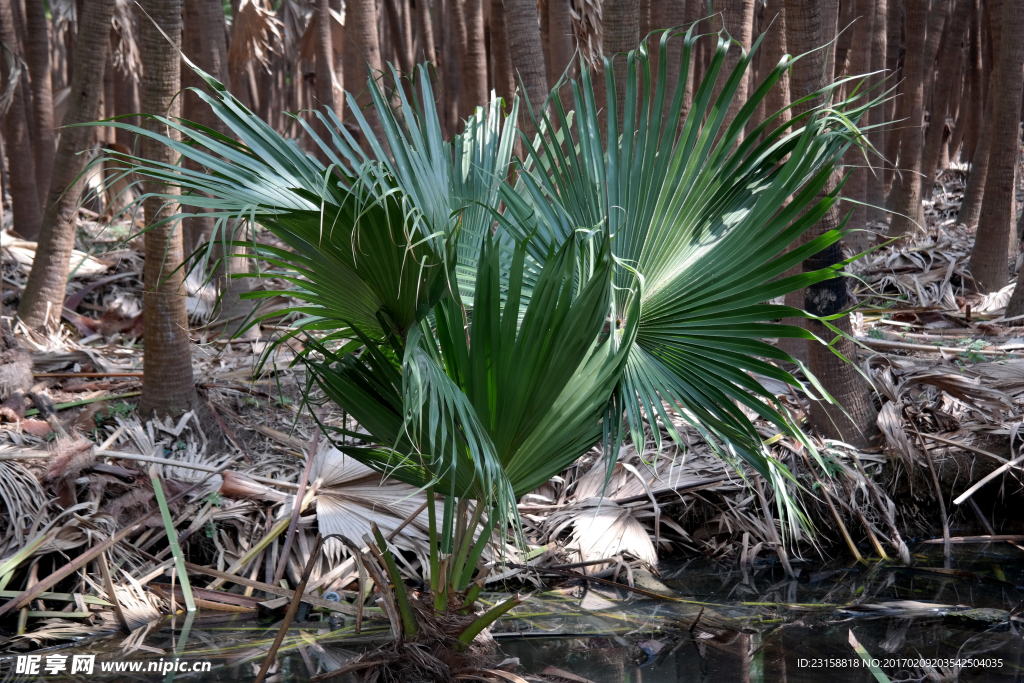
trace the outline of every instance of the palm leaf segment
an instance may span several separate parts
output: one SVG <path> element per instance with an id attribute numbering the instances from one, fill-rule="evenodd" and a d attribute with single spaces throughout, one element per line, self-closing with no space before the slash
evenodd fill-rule
<path id="1" fill-rule="evenodd" d="M 619 58 L 627 60 L 622 131 L 618 130 L 615 89 L 610 61 L 606 60 L 607 127 L 603 145 L 593 85 L 585 68 L 580 82 L 571 81 L 578 143 L 566 146 L 549 135 L 531 152 L 532 167 L 544 172 L 523 173 L 515 188 L 502 188 L 507 207 L 501 225 L 519 240 L 534 232 L 533 255 L 569 240 L 581 229 L 607 229 L 616 263 L 611 320 L 639 324 L 616 394 L 635 442 L 644 443 L 641 414 L 659 418 L 675 440 L 681 441 L 663 405 L 670 405 L 725 457 L 739 456 L 772 482 L 789 472 L 768 456 L 756 431 L 739 406 L 751 409 L 789 435 L 811 445 L 752 372 L 798 386 L 798 380 L 771 361 L 795 361 L 762 337 L 814 337 L 802 328 L 770 323 L 786 316 L 807 317 L 806 312 L 768 303 L 774 298 L 837 275 L 846 262 L 824 270 L 784 277 L 786 270 L 842 238 L 836 229 L 800 245 L 800 238 L 835 202 L 838 191 L 819 196 L 837 161 L 858 133 L 855 123 L 871 103 L 847 101 L 797 117 L 790 128 L 772 127 L 773 116 L 741 137 L 758 104 L 794 60 L 787 55 L 752 94 L 727 127 L 723 123 L 743 71 L 748 67 L 753 50 L 719 83 L 730 40 L 720 38 L 704 81 L 695 85 L 692 107 L 683 121 L 680 115 L 694 36 L 692 27 L 684 36 L 679 82 L 667 84 L 667 44 L 679 34 L 660 32 L 658 79 L 652 88 L 650 58 L 644 47 Z M 558 98 L 552 97 L 543 124 L 547 130 L 568 130 L 570 121 Z M 643 292 L 630 285 L 636 273 L 643 277 Z M 669 105 L 666 100 L 671 85 L 675 96 Z M 721 94 L 712 97 L 717 79 Z"/>
<path id="2" fill-rule="evenodd" d="M 396 73 L 396 110 L 374 81 L 369 82 L 386 140 L 378 141 L 350 95 L 348 100 L 371 152 L 366 154 L 332 113 L 316 113 L 331 133 L 329 141 L 301 122 L 331 162 L 326 166 L 268 127 L 204 73 L 210 92 L 201 95 L 237 138 L 237 142 L 185 121 L 158 119 L 185 138 L 184 142 L 121 123 L 112 124 L 160 140 L 204 168 L 198 172 L 121 155 L 134 174 L 180 188 L 182 205 L 211 210 L 219 220 L 245 218 L 265 226 L 289 248 L 250 245 L 253 255 L 295 286 L 286 293 L 303 301 L 293 333 L 319 331 L 303 358 L 317 384 L 366 431 L 339 428 L 340 448 L 370 466 L 418 486 L 436 485 L 449 496 L 470 496 L 514 515 L 515 497 L 545 482 L 601 439 L 617 438 L 624 413 L 635 439 L 642 439 L 642 412 L 671 425 L 661 401 L 674 407 L 728 457 L 737 454 L 776 482 L 779 470 L 737 404 L 749 407 L 797 438 L 803 437 L 750 372 L 797 384 L 797 379 L 763 359 L 792 360 L 759 337 L 810 336 L 802 329 L 768 325 L 767 321 L 804 312 L 762 302 L 835 275 L 839 267 L 780 279 L 786 269 L 842 237 L 837 230 L 785 252 L 835 202 L 835 194 L 814 200 L 855 131 L 861 109 L 843 103 L 845 114 L 812 113 L 795 121 L 796 131 L 769 130 L 770 120 L 738 140 L 754 109 L 790 62 L 782 61 L 724 131 L 721 123 L 750 55 L 745 55 L 713 103 L 711 94 L 729 43 L 722 39 L 685 122 L 679 115 L 694 35 L 686 33 L 679 82 L 664 118 L 668 31 L 660 38 L 658 84 L 638 108 L 639 81 L 650 92 L 649 56 L 642 49 L 629 54 L 623 132 L 616 130 L 614 81 L 607 78 L 609 151 L 603 147 L 590 76 L 570 84 L 576 104 L 577 142 L 569 136 L 571 118 L 553 96 L 551 118 L 545 116 L 515 188 L 506 184 L 514 132 L 497 99 L 477 111 L 453 142 L 444 142 L 434 107 L 409 103 Z M 423 104 L 434 102 L 426 71 L 420 66 L 418 84 Z"/>

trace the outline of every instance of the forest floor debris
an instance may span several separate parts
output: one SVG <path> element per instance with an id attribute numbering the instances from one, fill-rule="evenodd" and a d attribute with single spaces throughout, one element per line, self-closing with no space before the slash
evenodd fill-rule
<path id="1" fill-rule="evenodd" d="M 141 255 L 132 245 L 83 219 L 78 244 L 84 267 L 73 274 L 62 328 L 44 336 L 17 326 L 14 331 L 33 371 L 31 395 L 44 396 L 53 409 L 48 416 L 24 402 L 3 413 L 0 492 L 6 512 L 0 537 L 0 597 L 13 599 L 79 554 L 134 524 L 138 526 L 102 554 L 112 581 L 85 565 L 23 609 L 13 644 L 71 639 L 121 626 L 114 605 L 133 629 L 182 604 L 184 596 L 159 515 L 138 519 L 155 505 L 149 470 L 157 462 L 198 605 L 230 613 L 283 609 L 291 601 L 317 532 L 361 539 L 373 520 L 390 538 L 409 582 L 421 582 L 427 562 L 427 503 L 423 492 L 381 476 L 314 437 L 318 427 L 301 404 L 305 373 L 292 363 L 301 347 L 295 342 L 280 346 L 257 378 L 253 370 L 285 319 L 264 321 L 260 338 L 231 342 L 206 326 L 213 310 L 200 285 L 190 285 L 196 348 L 194 370 L 201 402 L 178 420 L 146 420 L 135 408 L 143 370 L 139 332 Z M 520 502 L 526 548 L 501 540 L 486 555 L 489 588 L 517 582 L 539 585 L 582 577 L 634 583 L 670 551 L 751 567 L 776 560 L 790 568 L 851 552 L 856 557 L 904 557 L 913 540 L 941 535 L 925 461 L 930 455 L 949 499 L 1000 468 L 998 482 L 952 507 L 948 524 L 956 536 L 1019 537 L 1022 519 L 1002 513 L 1020 494 L 1021 417 L 1024 398 L 1024 324 L 1000 316 L 1011 290 L 987 296 L 971 295 L 966 265 L 972 236 L 955 223 L 954 189 L 926 207 L 930 231 L 904 243 L 883 247 L 855 264 L 853 292 L 861 304 L 854 321 L 859 365 L 878 393 L 879 448 L 864 452 L 810 435 L 820 456 L 757 421 L 765 443 L 796 477 L 788 488 L 809 514 L 813 538 L 757 483 L 757 473 L 717 458 L 697 431 L 677 419 L 674 426 L 684 443 L 674 444 L 665 425 L 648 422 L 645 443 L 623 445 L 606 486 L 605 462 L 597 450 Z M 344 545 L 330 539 L 324 561 L 313 563 L 302 610 L 352 616 L 360 603 L 358 569 Z M 5 315 L 22 287 L 32 244 L 2 242 Z M 759 377 L 802 424 L 814 390 L 794 391 Z M 293 544 L 286 534 L 299 488 L 304 488 Z M 318 419 L 337 426 L 345 418 L 325 407 Z M 312 455 L 307 484 L 299 485 L 306 459 Z M 370 605 L 367 620 L 383 618 Z M 940 179 L 956 186 L 956 173 Z"/>

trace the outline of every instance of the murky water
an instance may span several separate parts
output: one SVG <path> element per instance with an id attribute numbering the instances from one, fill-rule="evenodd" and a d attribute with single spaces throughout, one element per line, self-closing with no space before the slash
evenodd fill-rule
<path id="1" fill-rule="evenodd" d="M 568 586 L 532 596 L 495 628 L 497 656 L 519 658 L 519 674 L 568 674 L 597 683 L 627 681 L 698 681 L 805 682 L 878 680 L 851 644 L 851 633 L 891 680 L 1024 681 L 1024 551 L 1005 543 L 957 546 L 953 569 L 944 569 L 939 545 L 919 545 L 914 567 L 835 565 L 803 569 L 795 582 L 769 563 L 746 573 L 702 562 L 662 564 L 662 579 L 675 599 L 661 600 L 607 586 Z M 253 678 L 280 624 L 203 611 L 196 618 L 161 622 L 132 635 L 106 635 L 73 645 L 39 649 L 27 654 L 39 655 L 40 674 L 18 673 L 13 650 L 4 658 L 2 680 L 82 680 L 245 681 Z M 386 626 L 374 624 L 355 637 L 351 623 L 332 631 L 327 621 L 306 621 L 291 627 L 271 682 L 302 681 L 335 669 L 389 634 Z M 96 655 L 92 673 L 70 673 L 74 655 Z M 43 669 L 51 656 L 66 657 L 65 670 L 49 674 Z M 178 671 L 165 671 L 179 654 Z M 333 681 L 356 680 L 346 675 Z"/>

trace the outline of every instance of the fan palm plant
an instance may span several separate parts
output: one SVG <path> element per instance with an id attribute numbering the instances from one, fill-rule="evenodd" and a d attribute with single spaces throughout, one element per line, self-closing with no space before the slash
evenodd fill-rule
<path id="1" fill-rule="evenodd" d="M 322 163 L 262 122 L 205 73 L 209 92 L 199 93 L 238 140 L 187 122 L 159 119 L 182 136 L 180 141 L 134 127 L 131 131 L 161 140 L 204 171 L 119 157 L 129 172 L 181 188 L 181 204 L 207 210 L 223 224 L 240 217 L 262 226 L 287 246 L 248 245 L 255 260 L 292 287 L 248 296 L 288 295 L 300 301 L 290 335 L 304 335 L 307 351 L 300 357 L 317 388 L 349 416 L 344 427 L 323 425 L 338 449 L 381 472 L 444 497 L 440 520 L 431 512 L 431 596 L 408 597 L 382 536 L 369 545 L 394 585 L 395 633 L 414 636 L 428 613 L 468 612 L 482 581 L 473 582 L 477 561 L 492 531 L 515 521 L 517 497 L 538 487 L 603 440 L 611 464 L 625 431 L 643 441 L 643 420 L 660 421 L 674 439 L 670 410 L 697 428 L 720 456 L 751 467 L 773 485 L 791 524 L 806 523 L 783 486 L 790 472 L 771 457 L 743 410 L 750 410 L 813 450 L 786 410 L 757 379 L 758 374 L 798 387 L 799 381 L 777 363 L 795 361 L 762 339 L 810 334 L 772 321 L 808 314 L 770 302 L 786 293 L 838 275 L 845 264 L 785 278 L 787 269 L 842 238 L 840 229 L 800 245 L 799 237 L 835 202 L 838 191 L 816 199 L 840 157 L 859 136 L 856 123 L 869 104 L 863 97 L 809 112 L 786 126 L 773 127 L 774 116 L 742 136 L 758 104 L 794 60 L 786 56 L 724 127 L 723 121 L 752 51 L 730 73 L 720 74 L 731 41 L 721 37 L 685 122 L 680 115 L 694 33 L 661 32 L 656 83 L 651 83 L 651 56 L 642 48 L 629 53 L 621 132 L 611 66 L 606 63 L 607 127 L 602 136 L 590 73 L 561 86 L 572 90 L 573 112 L 551 96 L 525 159 L 512 159 L 518 103 L 493 99 L 467 119 L 464 133 L 444 141 L 426 68 L 418 68 L 416 102 L 400 86 L 387 96 L 372 79 L 368 84 L 384 139 L 378 139 L 349 94 L 350 105 L 367 143 L 362 148 L 331 111 L 316 112 L 330 139 L 297 118 L 330 163 Z M 668 41 L 683 40 L 682 64 L 665 117 Z M 514 600 L 471 621 L 467 615 L 452 638 L 464 645 Z"/>

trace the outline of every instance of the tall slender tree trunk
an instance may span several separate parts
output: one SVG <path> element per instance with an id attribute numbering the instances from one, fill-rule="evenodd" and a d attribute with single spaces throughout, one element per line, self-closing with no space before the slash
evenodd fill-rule
<path id="1" fill-rule="evenodd" d="M 963 124 L 960 160 L 971 164 L 978 142 L 985 102 L 981 41 L 982 27 L 982 15 L 980 0 L 973 0 L 971 16 L 968 57 L 968 64 L 970 88 L 969 99 L 961 106 L 965 119 Z"/>
<path id="2" fill-rule="evenodd" d="M 335 59 L 331 25 L 330 6 L 329 0 L 317 0 L 316 8 L 317 34 L 315 63 L 317 108 L 330 110 L 340 117 L 341 112 L 338 103 L 338 90 L 334 66 Z M 323 125 L 318 123 L 318 129 L 324 141 L 329 140 L 329 132 Z"/>
<path id="3" fill-rule="evenodd" d="M 625 55 L 614 57 L 620 53 L 627 53 L 640 45 L 640 0 L 607 0 L 604 4 L 602 20 L 603 24 L 603 52 L 606 57 L 613 60 L 613 70 L 615 89 L 615 99 L 617 128 L 621 133 L 625 100 L 627 61 Z"/>
<path id="4" fill-rule="evenodd" d="M 144 211 L 148 229 L 144 237 L 145 245 L 143 318 L 144 336 L 144 372 L 140 411 L 142 415 L 177 413 L 190 408 L 196 400 L 191 361 L 191 346 L 180 265 L 184 257 L 181 224 L 166 222 L 179 208 L 153 196 L 144 202 Z M 139 45 L 143 69 L 141 84 L 141 102 L 144 114 L 173 115 L 179 106 L 175 98 L 181 83 L 179 52 L 182 28 L 182 0 L 142 0 L 142 5 L 152 21 L 141 21 Z M 143 157 L 155 162 L 173 165 L 176 155 L 173 150 L 155 140 L 142 138 Z M 145 118 L 142 125 L 152 131 L 173 135 L 169 128 L 150 118 Z M 150 181 L 145 186 L 146 192 L 174 194 L 173 188 Z"/>
<path id="5" fill-rule="evenodd" d="M 924 227 L 922 196 L 921 168 L 923 142 L 924 80 L 932 65 L 926 63 L 925 39 L 920 30 L 908 30 L 905 63 L 905 75 L 904 95 L 907 99 L 908 115 L 901 134 L 900 171 L 894 181 L 893 216 L 889 234 L 896 235 L 911 234 Z M 929 6 L 928 0 L 907 0 L 907 27 L 919 27 L 927 24 Z"/>
<path id="6" fill-rule="evenodd" d="M 86 4 L 78 18 L 79 34 L 67 109 L 49 188 L 47 203 L 35 259 L 19 307 L 19 316 L 29 327 L 38 329 L 50 324 L 58 325 L 62 311 L 75 236 L 77 205 L 83 184 L 79 177 L 87 161 L 82 152 L 91 146 L 94 134 L 92 127 L 71 125 L 95 121 L 98 117 L 99 93 L 102 84 L 109 41 L 109 31 L 115 0 L 94 0 Z"/>
<path id="7" fill-rule="evenodd" d="M 850 174 L 842 194 L 853 201 L 850 207 L 852 214 L 846 228 L 854 230 L 846 240 L 849 246 L 856 252 L 861 252 L 870 246 L 867 230 L 867 187 L 869 171 L 864 166 L 864 158 L 859 147 L 850 147 L 843 160 Z M 874 0 L 856 0 L 855 14 L 851 46 L 848 56 L 848 72 L 851 77 L 858 77 L 871 71 L 871 50 L 863 48 L 871 44 L 873 33 L 873 23 L 875 16 Z M 870 118 L 869 111 L 861 125 L 868 125 Z M 864 97 L 872 97 L 873 93 L 866 93 Z"/>
<path id="8" fill-rule="evenodd" d="M 490 0 L 490 23 L 491 49 L 493 58 L 495 87 L 497 95 L 504 100 L 506 107 L 510 107 L 516 90 L 516 82 L 507 39 L 507 27 L 505 19 L 506 12 L 502 0 Z"/>
<path id="9" fill-rule="evenodd" d="M 871 72 L 879 72 L 869 80 L 869 86 L 873 88 L 871 92 L 877 97 L 886 86 L 882 82 L 887 56 L 887 22 L 888 3 L 898 3 L 902 0 L 875 0 L 874 7 L 875 12 L 871 40 Z M 867 212 L 867 219 L 870 224 L 885 223 L 885 167 L 884 160 L 869 156 L 873 167 L 867 177 L 867 201 L 869 205 Z M 873 147 L 880 153 L 885 149 L 886 127 L 878 127 L 869 132 L 868 137 Z M 869 124 L 885 124 L 885 104 L 875 107 L 869 114 Z"/>
<path id="10" fill-rule="evenodd" d="M 1013 206 L 1016 168 L 1020 157 L 1019 131 L 1022 91 L 1024 87 L 1022 72 L 1024 65 L 1024 4 L 1010 0 L 1004 2 L 1001 15 L 994 15 L 994 19 L 1001 21 L 1001 35 L 991 101 L 993 105 L 989 135 L 990 139 L 998 143 L 990 145 L 988 170 L 977 233 L 970 260 L 970 268 L 977 290 L 985 293 L 995 291 L 1006 285 L 1008 278 L 1008 243 L 1014 220 Z"/>
<path id="11" fill-rule="evenodd" d="M 382 72 L 381 50 L 378 31 L 378 15 L 376 7 L 376 0 L 350 0 L 346 5 L 346 46 L 351 45 L 352 51 L 345 50 L 346 60 L 344 80 L 348 90 L 356 95 L 357 103 L 363 111 L 371 128 L 379 140 L 383 140 L 383 130 L 379 119 L 374 113 L 371 106 L 372 100 L 367 82 L 368 78 L 377 78 Z"/>
<path id="12" fill-rule="evenodd" d="M 687 0 L 656 0 L 652 8 L 652 22 L 655 29 L 683 28 L 686 23 Z M 666 80 L 667 84 L 666 97 L 663 115 L 667 115 L 670 106 L 674 99 L 680 72 L 683 48 L 683 38 L 678 36 L 669 39 L 667 50 L 667 59 Z M 692 104 L 692 60 L 687 66 L 688 72 L 683 96 L 681 122 L 685 120 Z M 659 60 L 657 41 L 652 52 L 652 62 Z M 693 3 L 699 0 L 688 0 Z"/>
<path id="13" fill-rule="evenodd" d="M 975 227 L 978 223 L 986 190 L 990 155 L 993 141 L 992 126 L 988 124 L 993 118 L 998 99 L 1001 95 L 997 90 L 991 72 L 986 77 L 984 115 L 979 121 L 979 135 L 976 147 L 971 158 L 971 169 L 958 216 L 958 222 L 969 227 Z M 998 56 L 1001 38 L 1000 19 L 1005 0 L 992 0 L 987 4 L 988 26 L 991 39 L 987 41 L 994 53 Z M 988 58 L 989 71 L 995 72 L 999 66 L 993 64 L 993 58 Z"/>
<path id="14" fill-rule="evenodd" d="M 574 61 L 576 45 L 572 24 L 570 0 L 547 0 L 549 43 L 549 58 L 547 62 L 548 88 L 552 90 L 567 68 L 571 78 L 576 72 Z M 573 108 L 573 101 L 571 89 L 565 88 L 559 93 L 564 108 L 567 110 Z M 672 4 L 667 0 L 665 4 Z"/>
<path id="15" fill-rule="evenodd" d="M 26 100 L 28 96 L 24 86 L 24 79 L 19 78 L 19 83 L 13 85 L 8 82 L 10 74 L 5 62 L 0 79 L 0 87 L 5 92 L 10 89 L 13 96 L 8 109 L 3 114 L 3 131 L 5 151 L 9 160 L 15 160 L 10 169 L 10 191 L 13 208 L 13 227 L 20 235 L 33 240 L 39 233 L 42 217 L 42 213 L 36 181 L 36 175 L 29 119 L 26 115 Z M 0 42 L 17 52 L 18 37 L 14 21 L 11 0 L 0 0 Z"/>
<path id="16" fill-rule="evenodd" d="M 138 113 L 140 109 L 137 82 L 133 74 L 126 74 L 121 68 L 115 68 L 115 114 L 120 116 Z M 116 142 L 135 152 L 136 135 L 130 131 L 118 128 L 115 132 Z M 121 121 L 134 125 L 139 125 L 138 116 L 131 116 Z"/>
<path id="17" fill-rule="evenodd" d="M 44 206 L 53 166 L 55 150 L 55 135 L 53 117 L 52 81 L 50 58 L 50 40 L 49 25 L 42 2 L 35 2 L 29 0 L 26 5 L 26 58 L 30 75 L 35 112 L 35 118 L 33 130 L 35 173 L 40 206 Z"/>
<path id="18" fill-rule="evenodd" d="M 742 46 L 742 50 L 735 45 L 731 45 L 714 90 L 715 98 L 720 93 L 725 83 L 742 58 L 741 52 L 748 52 L 752 44 L 754 25 L 755 0 L 725 0 L 720 3 L 715 3 L 714 10 L 721 10 L 721 20 L 730 37 Z M 726 129 L 734 119 L 740 108 L 746 103 L 749 85 L 750 69 L 748 68 L 742 76 L 735 92 L 724 121 L 722 130 Z M 716 17 L 715 27 L 719 29 L 722 25 Z"/>
<path id="19" fill-rule="evenodd" d="M 886 67 L 892 83 L 896 86 L 894 96 L 885 103 L 885 122 L 902 121 L 905 115 L 906 98 L 901 95 L 904 91 L 903 50 L 903 36 L 905 0 L 889 0 L 887 7 L 886 28 Z M 891 123 L 886 127 L 885 145 L 883 149 L 885 161 L 885 169 L 884 184 L 888 191 L 894 179 L 902 128 L 900 124 Z"/>
<path id="20" fill-rule="evenodd" d="M 433 0 L 417 0 L 416 6 L 418 16 L 419 44 L 422 55 L 422 59 L 436 65 L 437 61 L 432 15 L 433 5 Z"/>
<path id="21" fill-rule="evenodd" d="M 521 83 L 525 88 L 525 94 L 536 117 L 540 119 L 545 101 L 548 94 L 547 77 L 536 4 L 535 0 L 504 0 L 507 42 L 512 64 L 517 78 L 517 84 Z M 532 139 L 536 132 L 524 100 L 520 117 L 520 128 Z"/>
<path id="22" fill-rule="evenodd" d="M 876 431 L 876 413 L 867 383 L 851 365 L 838 359 L 831 349 L 815 343 L 805 350 L 811 372 L 817 377 L 841 408 L 818 401 L 811 402 L 811 420 L 816 427 L 831 438 L 838 438 L 857 447 L 867 446 Z M 830 74 L 828 55 L 823 51 L 812 51 L 835 37 L 836 23 L 834 10 L 824 13 L 814 0 L 786 0 L 787 50 L 794 54 L 810 53 L 793 65 L 790 79 L 791 95 L 794 103 L 823 85 L 823 74 Z M 840 278 L 810 286 L 800 307 L 815 315 L 824 316 L 840 312 L 849 306 L 846 279 Z M 837 349 L 848 358 L 856 358 L 856 347 L 848 338 L 835 339 L 835 334 L 819 321 L 807 320 L 807 329 L 826 342 L 834 342 Z M 837 243 L 806 261 L 803 266 L 805 271 L 819 269 L 839 263 L 843 259 L 841 246 Z M 806 239 L 810 240 L 838 226 L 840 216 L 834 205 L 822 220 L 810 229 Z M 819 97 L 796 106 L 794 116 L 822 103 Z M 837 328 L 849 335 L 851 329 L 848 315 L 832 322 Z M 825 191 L 835 188 L 833 177 Z"/>
<path id="23" fill-rule="evenodd" d="M 452 0 L 458 3 L 456 34 L 459 41 L 458 49 L 460 70 L 459 117 L 465 119 L 472 115 L 476 107 L 487 103 L 487 56 L 484 43 L 484 28 L 482 0 Z"/>
<path id="24" fill-rule="evenodd" d="M 955 0 L 956 4 L 950 16 L 943 54 L 939 55 L 940 62 L 937 76 L 934 83 L 929 125 L 925 138 L 922 166 L 922 171 L 925 175 L 922 190 L 923 198 L 928 199 L 932 197 L 939 159 L 943 148 L 945 124 L 953 86 L 957 85 L 954 75 L 960 55 L 970 9 L 970 0 Z"/>
<path id="25" fill-rule="evenodd" d="M 230 240 L 243 238 L 233 234 L 216 234 L 216 221 L 200 212 L 197 216 L 183 220 L 185 253 L 190 253 L 204 242 L 215 241 L 212 251 L 213 262 L 219 262 L 213 274 L 219 297 L 215 318 L 217 323 L 224 322 L 223 333 L 234 336 L 253 307 L 251 302 L 241 300 L 240 296 L 251 288 L 248 279 L 233 279 L 230 275 L 248 272 L 251 260 L 241 255 L 243 248 L 226 245 Z M 204 71 L 223 83 L 229 78 L 227 34 L 223 9 L 219 0 L 184 0 L 183 42 L 186 55 Z M 231 131 L 194 92 L 186 91 L 182 97 L 184 118 L 201 124 L 227 137 L 232 137 Z M 182 86 L 203 89 L 204 85 L 189 68 L 182 72 Z M 247 329 L 246 336 L 251 338 L 259 336 L 258 325 Z M 234 234 L 245 221 L 227 221 Z M 189 160 L 184 160 L 185 166 L 193 170 L 202 170 Z M 271 92 L 264 92 L 260 102 L 271 99 Z"/>

